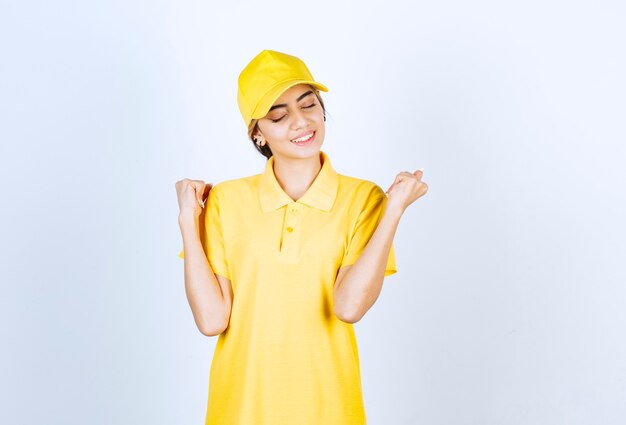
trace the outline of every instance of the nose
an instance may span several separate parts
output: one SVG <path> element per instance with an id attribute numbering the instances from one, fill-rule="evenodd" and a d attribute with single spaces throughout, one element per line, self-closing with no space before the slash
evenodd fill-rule
<path id="1" fill-rule="evenodd" d="M 307 120 L 304 112 L 298 108 L 295 111 L 292 116 L 293 118 L 293 123 L 292 125 L 294 129 L 297 129 L 303 127 L 307 125 Z"/>

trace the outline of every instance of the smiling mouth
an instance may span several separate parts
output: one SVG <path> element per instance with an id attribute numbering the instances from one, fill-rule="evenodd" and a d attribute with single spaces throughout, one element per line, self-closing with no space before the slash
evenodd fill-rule
<path id="1" fill-rule="evenodd" d="M 315 135 L 315 131 L 314 131 L 309 134 L 305 136 L 296 139 L 292 139 L 291 141 L 292 143 L 301 144 L 305 144 L 310 141 L 312 140 Z"/>

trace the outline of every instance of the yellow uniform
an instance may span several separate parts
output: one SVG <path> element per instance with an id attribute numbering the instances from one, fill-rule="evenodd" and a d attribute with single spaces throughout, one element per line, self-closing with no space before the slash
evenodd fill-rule
<path id="1" fill-rule="evenodd" d="M 354 264 L 382 218 L 387 199 L 383 190 L 373 182 L 339 174 L 333 169 L 326 153 L 321 150 L 322 168 L 305 194 L 295 202 L 282 190 L 273 172 L 274 156 L 269 159 L 262 174 L 220 182 L 211 189 L 207 203 L 202 237 L 210 266 L 215 273 L 230 279 L 234 295 L 229 327 L 218 337 L 210 372 L 206 425 L 361 425 L 366 423 L 362 394 L 358 352 L 353 325 L 340 320 L 333 314 L 333 288 L 339 267 Z M 386 266 L 385 277 L 396 272 L 393 243 Z"/>

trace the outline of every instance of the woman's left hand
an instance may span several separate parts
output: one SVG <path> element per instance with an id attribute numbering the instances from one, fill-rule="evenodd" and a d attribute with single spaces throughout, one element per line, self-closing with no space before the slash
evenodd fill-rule
<path id="1" fill-rule="evenodd" d="M 402 214 L 409 205 L 426 193 L 428 189 L 428 185 L 421 180 L 423 176 L 423 171 L 419 169 L 412 173 L 405 171 L 399 173 L 392 184 L 386 192 L 388 200 L 387 203 L 387 208 L 398 208 Z"/>

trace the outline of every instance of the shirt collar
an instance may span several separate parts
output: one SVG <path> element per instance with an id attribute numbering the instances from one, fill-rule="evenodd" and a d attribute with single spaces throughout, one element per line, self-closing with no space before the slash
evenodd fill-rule
<path id="1" fill-rule="evenodd" d="M 305 193 L 297 202 L 311 206 L 323 211 L 329 211 L 334 203 L 337 194 L 338 186 L 338 175 L 332 166 L 328 155 L 324 152 L 320 150 L 320 155 L 323 162 L 321 169 L 312 184 Z M 260 204 L 263 212 L 270 212 L 282 207 L 290 203 L 295 202 L 284 191 L 278 182 L 273 171 L 274 155 L 267 161 L 265 169 L 260 178 L 259 194 Z"/>

